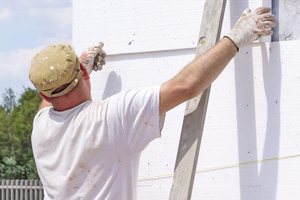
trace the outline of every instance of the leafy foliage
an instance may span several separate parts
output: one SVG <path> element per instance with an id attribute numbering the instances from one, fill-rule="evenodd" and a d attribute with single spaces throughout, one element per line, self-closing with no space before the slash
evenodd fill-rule
<path id="1" fill-rule="evenodd" d="M 4 161 L 0 163 L 0 175 L 1 179 L 27 179 L 26 174 L 25 167 L 17 164 L 15 160 L 11 157 L 6 157 L 2 160 Z"/>
<path id="2" fill-rule="evenodd" d="M 3 95 L 4 105 L 3 107 L 5 111 L 9 116 L 13 110 L 13 109 L 16 104 L 16 96 L 12 89 L 10 88 L 8 89 L 6 89 L 6 93 Z"/>
<path id="3" fill-rule="evenodd" d="M 30 88 L 24 88 L 24 91 L 18 100 L 16 95 L 10 87 L 3 96 L 4 103 L 0 107 L 0 162 L 1 179 L 21 178 L 32 179 L 37 179 L 38 177 L 34 161 L 31 145 L 31 140 L 32 124 L 33 120 L 41 101 L 41 97 L 39 96 L 38 91 Z"/>

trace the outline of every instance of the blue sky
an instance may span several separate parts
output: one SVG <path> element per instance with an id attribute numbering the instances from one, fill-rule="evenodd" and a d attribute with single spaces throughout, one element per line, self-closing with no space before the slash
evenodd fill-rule
<path id="1" fill-rule="evenodd" d="M 34 88 L 28 78 L 28 73 L 33 56 L 48 45 L 58 41 L 72 42 L 72 0 L 0 0 L 0 78 L 1 82 L 0 87 L 0 104 L 2 104 L 2 94 L 5 93 L 5 89 L 11 88 L 18 94 L 22 93 L 24 86 Z"/>

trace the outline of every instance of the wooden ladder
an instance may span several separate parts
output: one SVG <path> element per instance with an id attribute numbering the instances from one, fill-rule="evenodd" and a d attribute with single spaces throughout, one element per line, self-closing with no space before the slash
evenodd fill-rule
<path id="1" fill-rule="evenodd" d="M 174 171 L 173 184 L 170 193 L 170 200 L 189 200 L 191 197 L 199 152 L 203 131 L 211 85 L 203 93 L 187 102 L 183 124 Z M 196 57 L 204 53 L 214 46 L 217 41 L 219 40 L 223 21 L 225 8 L 226 4 L 226 0 L 206 0 L 204 10 L 200 31 L 196 54 Z"/>

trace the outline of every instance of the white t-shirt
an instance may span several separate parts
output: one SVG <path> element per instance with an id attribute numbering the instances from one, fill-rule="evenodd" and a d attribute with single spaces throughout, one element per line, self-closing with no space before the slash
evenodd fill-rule
<path id="1" fill-rule="evenodd" d="M 33 125 L 32 140 L 32 145 L 38 172 L 44 187 L 44 191 L 45 199 L 105 199 L 128 200 L 136 199 L 139 161 L 141 152 L 154 139 L 160 137 L 160 133 L 163 126 L 164 116 L 159 118 L 159 94 L 160 86 L 151 88 L 137 89 L 119 93 L 101 102 L 85 102 L 71 109 L 59 112 L 54 110 L 53 107 L 47 107 L 39 111 L 35 117 Z"/>

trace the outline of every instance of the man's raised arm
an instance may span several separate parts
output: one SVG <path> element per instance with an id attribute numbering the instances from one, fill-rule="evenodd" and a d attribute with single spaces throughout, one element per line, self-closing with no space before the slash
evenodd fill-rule
<path id="1" fill-rule="evenodd" d="M 210 50 L 196 58 L 189 64 L 178 74 L 168 81 L 162 84 L 160 92 L 160 115 L 165 113 L 180 104 L 198 95 L 206 89 L 219 75 L 241 47 L 254 41 L 260 38 L 260 37 L 273 34 L 271 28 L 275 26 L 274 19 L 275 21 L 275 16 L 269 13 L 271 9 L 266 7 L 262 7 L 254 10 L 246 9 L 232 30 Z"/>

